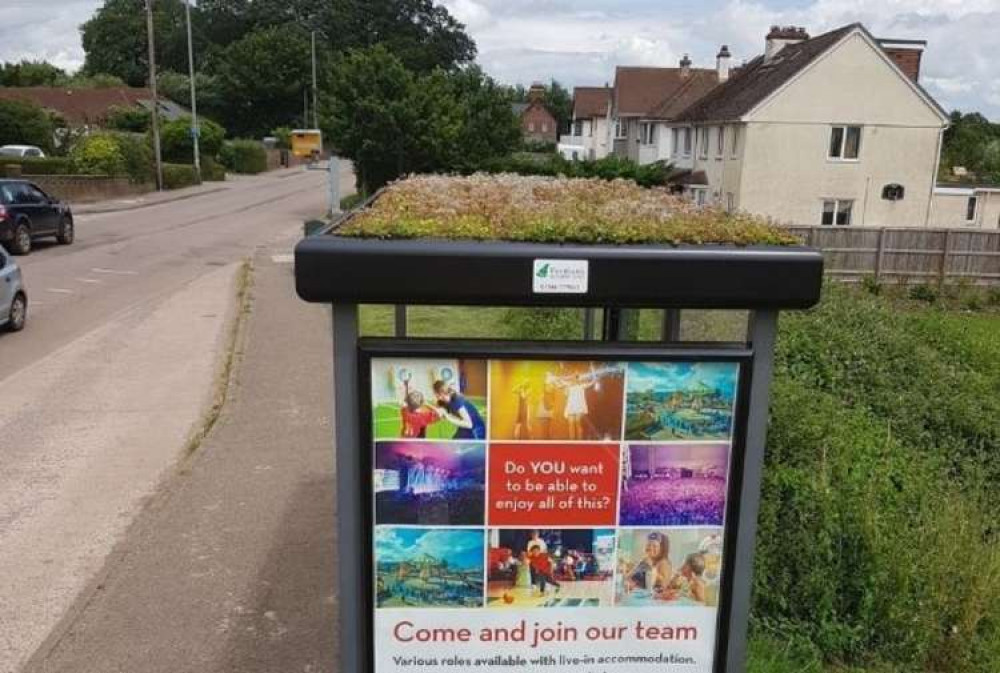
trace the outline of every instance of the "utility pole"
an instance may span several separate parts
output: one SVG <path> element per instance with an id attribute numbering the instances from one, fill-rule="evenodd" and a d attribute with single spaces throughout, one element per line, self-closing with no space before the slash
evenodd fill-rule
<path id="1" fill-rule="evenodd" d="M 193 157 L 195 170 L 199 181 L 201 180 L 200 149 L 199 148 L 200 128 L 198 124 L 197 113 L 195 71 L 194 65 L 193 50 L 192 31 L 190 9 L 190 0 L 185 0 L 185 8 L 187 28 L 187 38 L 189 69 L 191 113 L 191 131 L 193 142 Z"/>
<path id="2" fill-rule="evenodd" d="M 314 29 L 311 33 L 312 74 L 312 93 L 313 115 L 313 128 L 319 128 L 318 116 L 317 91 L 317 71 L 316 48 L 316 32 Z"/>
<path id="3" fill-rule="evenodd" d="M 146 0 L 147 35 L 148 41 L 149 81 L 152 94 L 152 116 L 151 120 L 156 168 L 156 186 L 158 191 L 163 190 L 163 178 L 158 116 L 158 104 L 154 36 L 154 28 L 152 6 L 154 0 Z"/>

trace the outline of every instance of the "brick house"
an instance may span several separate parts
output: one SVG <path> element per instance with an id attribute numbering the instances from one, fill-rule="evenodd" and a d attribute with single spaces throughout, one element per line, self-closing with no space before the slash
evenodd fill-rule
<path id="1" fill-rule="evenodd" d="M 558 139 L 558 122 L 544 104 L 544 86 L 535 82 L 528 91 L 528 103 L 515 103 L 511 107 L 520 120 L 523 140 L 530 143 L 548 143 L 555 144 Z"/>

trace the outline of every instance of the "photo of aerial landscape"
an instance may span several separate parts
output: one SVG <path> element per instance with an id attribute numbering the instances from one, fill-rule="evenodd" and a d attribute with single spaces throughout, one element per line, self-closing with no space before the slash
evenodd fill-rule
<path id="1" fill-rule="evenodd" d="M 712 440 L 729 439 L 732 431 L 733 410 L 739 369 L 738 363 L 686 362 L 666 363 L 629 363 L 626 403 L 626 439 L 651 441 L 666 440 Z"/>
<path id="2" fill-rule="evenodd" d="M 480 607 L 483 603 L 484 579 L 484 532 L 480 530 L 425 528 L 376 527 L 374 535 L 374 544 L 376 571 L 376 607 L 383 608 Z"/>

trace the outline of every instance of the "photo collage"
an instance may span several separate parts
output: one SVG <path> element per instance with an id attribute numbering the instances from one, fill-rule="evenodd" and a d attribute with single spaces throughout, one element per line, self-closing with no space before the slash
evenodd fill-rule
<path id="1" fill-rule="evenodd" d="M 600 362 L 596 361 L 433 358 L 372 358 L 371 364 L 375 608 L 505 608 L 719 606 L 723 535 L 740 364 L 729 361 Z"/>

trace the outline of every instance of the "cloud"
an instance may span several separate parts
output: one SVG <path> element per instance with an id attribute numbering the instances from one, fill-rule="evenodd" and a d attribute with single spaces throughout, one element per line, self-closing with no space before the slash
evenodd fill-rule
<path id="1" fill-rule="evenodd" d="M 82 65 L 84 56 L 78 27 L 88 19 L 102 2 L 98 0 L 47 0 L 44 11 L 39 10 L 40 0 L 3 0 L 3 19 L 0 23 L 0 61 L 47 60 L 62 68 L 72 71 Z"/>

